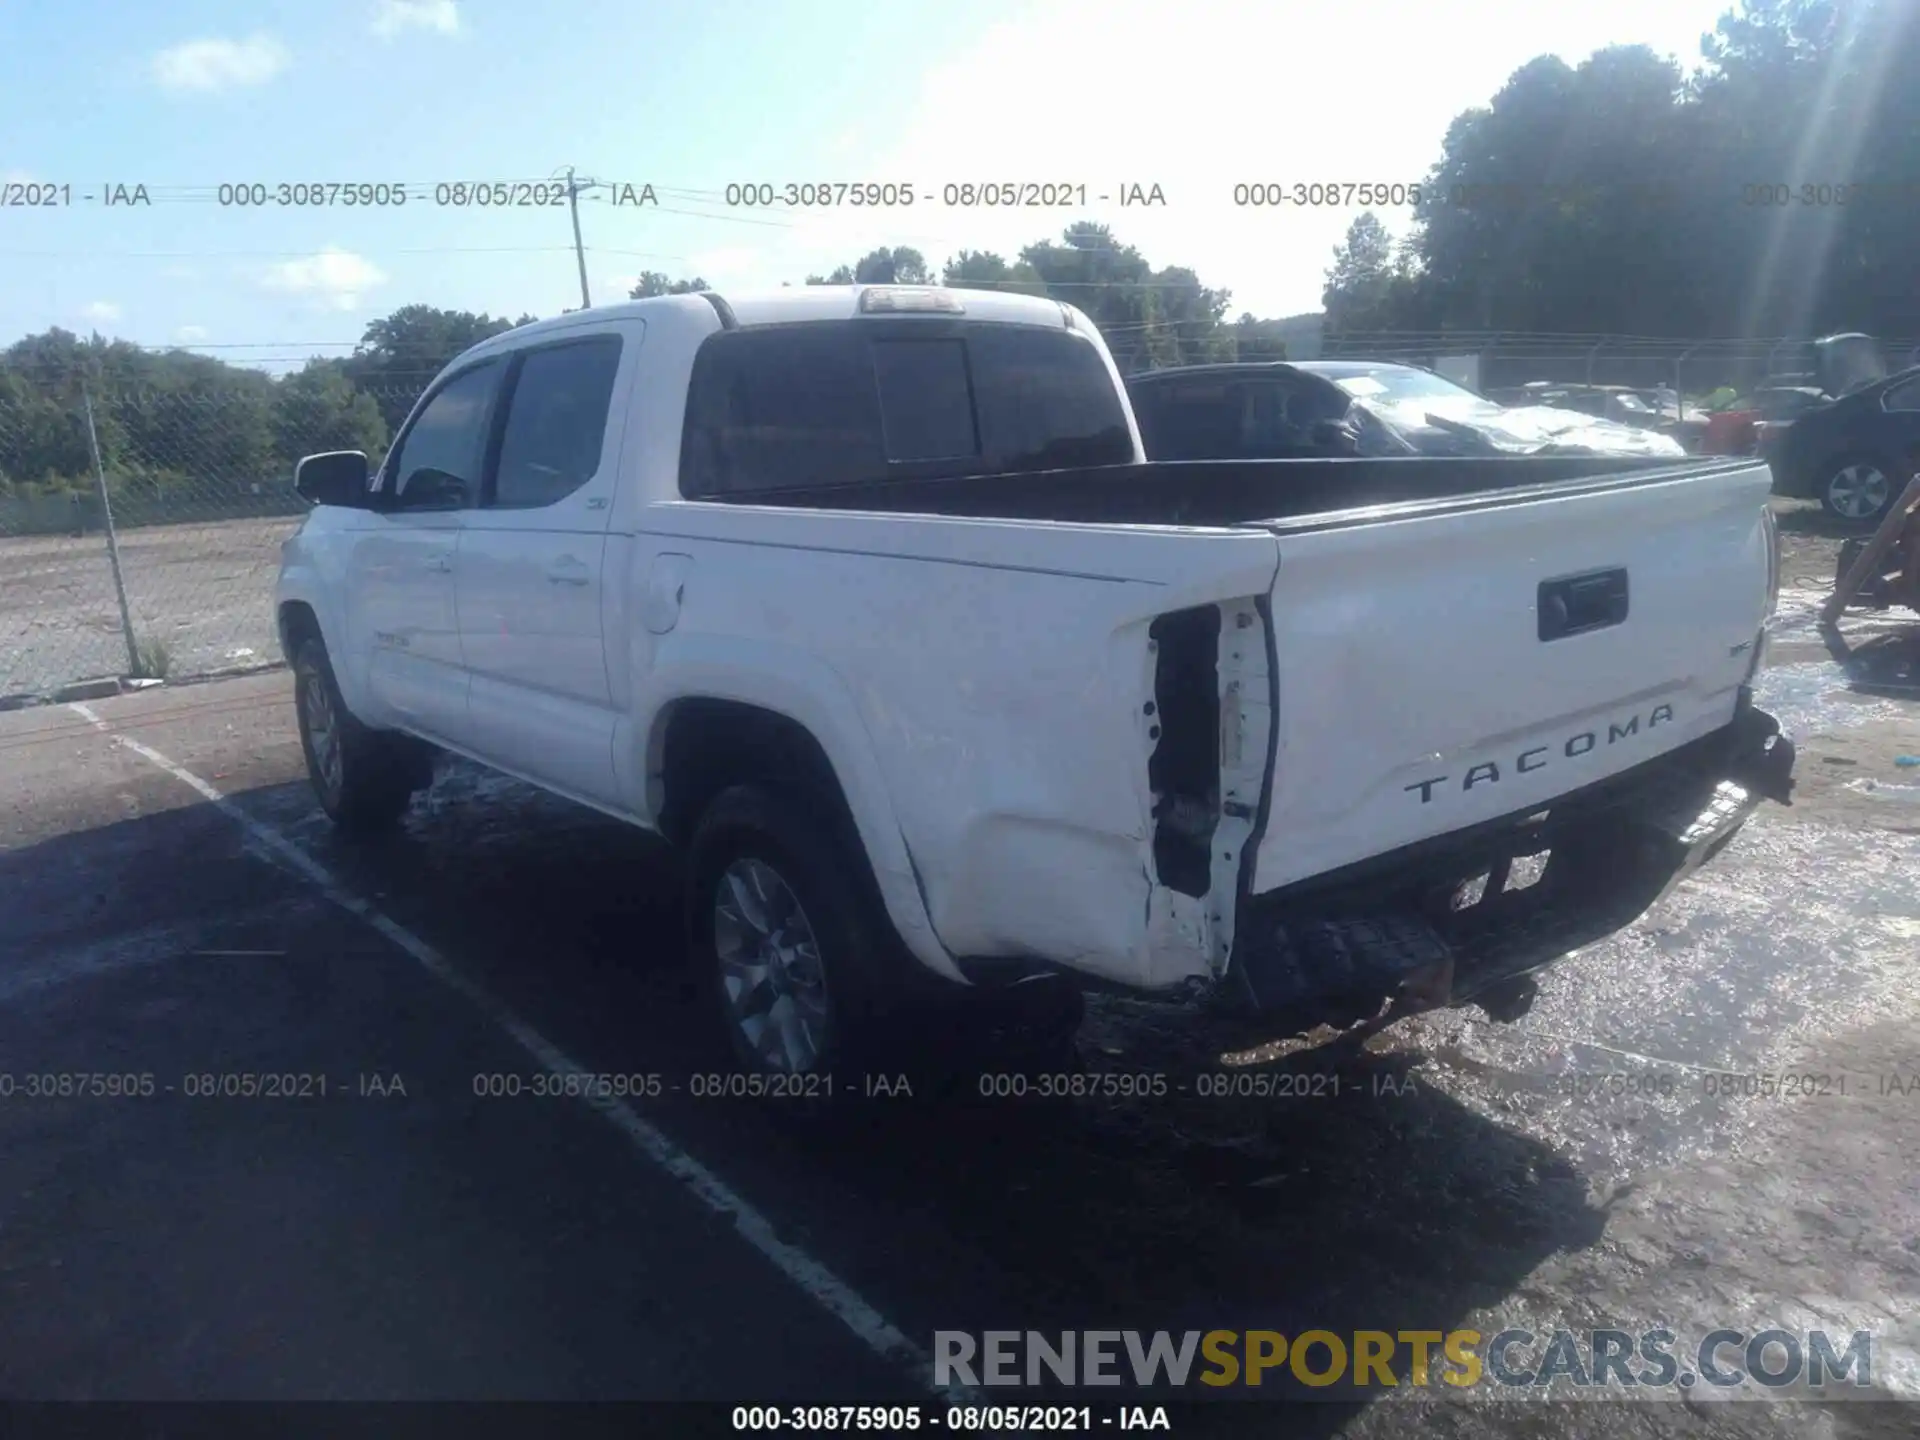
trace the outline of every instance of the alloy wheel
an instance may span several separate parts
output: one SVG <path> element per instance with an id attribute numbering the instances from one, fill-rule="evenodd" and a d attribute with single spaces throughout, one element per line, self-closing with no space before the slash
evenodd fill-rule
<path id="1" fill-rule="evenodd" d="M 1884 510 L 1891 496 L 1891 484 L 1886 474 L 1875 465 L 1864 462 L 1855 462 L 1839 468 L 1829 479 L 1826 488 L 1829 506 L 1837 514 L 1846 519 L 1860 521 L 1869 519 Z"/>
<path id="2" fill-rule="evenodd" d="M 735 859 L 720 875 L 714 898 L 714 945 L 729 1017 L 749 1049 L 769 1070 L 804 1075 L 817 1067 L 831 1034 L 831 1012 L 817 938 L 795 892 L 771 865 L 756 857 Z"/>
<path id="3" fill-rule="evenodd" d="M 315 771 L 329 799 L 342 793 L 343 761 L 340 730 L 324 676 L 315 670 L 307 670 L 301 682 L 301 714 Z"/>

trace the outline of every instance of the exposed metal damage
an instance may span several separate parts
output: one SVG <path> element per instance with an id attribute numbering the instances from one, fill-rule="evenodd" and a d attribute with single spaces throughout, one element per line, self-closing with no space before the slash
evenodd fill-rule
<path id="1" fill-rule="evenodd" d="M 1171 942 L 1202 954 L 1215 979 L 1225 971 L 1234 943 L 1236 903 L 1245 846 L 1253 832 L 1271 741 L 1272 708 L 1267 633 L 1255 601 L 1251 598 L 1168 613 L 1150 626 L 1149 652 L 1153 663 L 1153 698 L 1143 706 L 1151 749 L 1147 766 L 1153 799 L 1152 867 L 1158 882 L 1150 893 L 1148 915 L 1151 950 Z"/>

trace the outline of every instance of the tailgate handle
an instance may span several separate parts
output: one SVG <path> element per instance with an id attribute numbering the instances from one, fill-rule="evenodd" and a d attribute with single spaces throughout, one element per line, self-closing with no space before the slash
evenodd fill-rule
<path id="1" fill-rule="evenodd" d="M 1538 637 L 1545 642 L 1618 625 L 1627 618 L 1629 606 L 1628 573 L 1623 567 L 1540 582 L 1537 599 Z"/>

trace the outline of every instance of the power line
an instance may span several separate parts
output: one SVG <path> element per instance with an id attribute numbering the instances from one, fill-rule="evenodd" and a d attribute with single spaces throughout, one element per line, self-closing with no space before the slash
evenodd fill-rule
<path id="1" fill-rule="evenodd" d="M 306 250 L 123 251 L 69 251 L 0 249 L 0 256 L 72 259 L 115 259 L 138 258 L 191 260 L 219 258 L 312 258 L 341 252 L 345 247 L 334 246 Z M 359 255 L 389 255 L 412 254 L 435 255 L 463 253 L 563 253 L 573 250 L 571 245 L 544 246 L 440 246 L 399 248 L 355 249 L 348 253 Z M 671 259 L 683 258 L 676 256 L 659 256 Z"/>

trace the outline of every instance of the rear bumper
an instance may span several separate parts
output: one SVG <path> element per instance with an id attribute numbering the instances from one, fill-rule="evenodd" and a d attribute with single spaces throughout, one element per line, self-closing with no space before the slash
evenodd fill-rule
<path id="1" fill-rule="evenodd" d="M 1291 1016 L 1304 1025 L 1350 1023 L 1372 1017 L 1389 997 L 1415 995 L 1424 1004 L 1458 1005 L 1486 995 L 1628 925 L 1727 845 L 1763 800 L 1790 803 L 1795 750 L 1773 717 L 1755 708 L 1745 690 L 1735 716 L 1723 729 L 1617 777 L 1557 799 L 1548 810 L 1508 817 L 1244 902 L 1222 998 L 1253 1014 Z"/>

